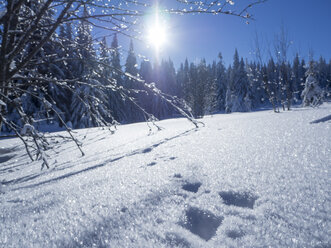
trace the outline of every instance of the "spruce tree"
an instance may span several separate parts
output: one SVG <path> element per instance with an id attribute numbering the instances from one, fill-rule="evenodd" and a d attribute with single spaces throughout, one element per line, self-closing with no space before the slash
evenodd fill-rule
<path id="1" fill-rule="evenodd" d="M 303 100 L 303 106 L 310 106 L 315 107 L 319 105 L 323 102 L 323 92 L 319 85 L 318 81 L 316 77 L 316 70 L 314 61 L 311 60 L 309 63 L 309 67 L 306 73 L 307 79 L 306 77 L 305 87 L 301 95 L 301 96 Z"/>
<path id="2" fill-rule="evenodd" d="M 228 83 L 226 75 L 226 69 L 223 63 L 223 58 L 221 53 L 220 52 L 218 56 L 219 60 L 217 64 L 216 73 L 217 73 L 216 78 L 217 90 L 218 108 L 219 110 L 223 111 L 225 110 L 226 98 L 226 93 L 228 85 Z"/>
<path id="3" fill-rule="evenodd" d="M 138 70 L 137 59 L 135 54 L 133 45 L 133 41 L 131 40 L 129 49 L 128 54 L 125 65 L 125 72 L 124 87 L 129 90 L 129 91 L 128 95 L 129 99 L 126 99 L 125 106 L 126 104 L 127 122 L 130 122 L 143 121 L 144 119 L 143 115 L 139 112 L 137 107 L 136 104 L 138 104 L 138 100 L 137 102 L 138 95 L 137 90 L 141 89 L 141 85 L 139 85 L 140 83 L 136 80 L 133 78 L 138 78 Z"/>
<path id="4" fill-rule="evenodd" d="M 111 44 L 111 48 L 110 52 L 111 58 L 111 64 L 110 62 L 112 69 L 112 77 L 115 81 L 118 86 L 119 84 L 119 86 L 123 84 L 123 77 L 122 68 L 120 62 L 120 54 L 118 40 L 117 38 L 117 34 L 115 33 Z"/>
<path id="5" fill-rule="evenodd" d="M 240 67 L 239 57 L 237 49 L 235 49 L 234 59 L 233 60 L 233 64 L 230 71 L 229 70 L 230 74 L 229 82 L 226 94 L 226 105 L 225 109 L 226 113 L 230 113 L 234 111 L 234 106 L 236 103 L 237 98 L 236 91 L 236 86 L 240 79 L 239 77 L 240 77 L 239 73 Z"/>
<path id="6" fill-rule="evenodd" d="M 245 64 L 242 57 L 239 62 L 239 57 L 237 49 L 235 51 L 233 65 L 231 70 L 229 86 L 227 90 L 226 97 L 226 113 L 241 111 L 251 111 L 251 95 L 249 91 L 249 86 Z"/>
<path id="7" fill-rule="evenodd" d="M 292 76 L 293 88 L 293 96 L 294 102 L 298 102 L 301 101 L 301 93 L 303 89 L 304 83 L 304 72 L 305 74 L 304 68 L 300 62 L 298 53 L 297 53 L 293 61 L 292 71 L 291 78 Z"/>
<path id="8" fill-rule="evenodd" d="M 92 40 L 90 24 L 83 18 L 79 25 L 76 39 L 77 47 L 75 54 L 77 58 L 74 70 L 75 76 L 81 80 L 74 85 L 75 89 L 72 96 L 70 109 L 71 111 L 71 123 L 74 128 L 85 128 L 95 126 L 102 126 L 107 124 L 112 119 L 112 115 L 109 109 L 107 93 L 104 89 L 107 71 L 107 67 L 101 66 L 102 67 L 97 66 L 97 61 L 98 59 L 95 52 Z M 106 44 L 100 45 L 105 49 L 101 52 L 102 60 L 107 60 L 106 48 Z M 87 8 L 84 8 L 83 17 L 85 17 L 89 15 Z"/>

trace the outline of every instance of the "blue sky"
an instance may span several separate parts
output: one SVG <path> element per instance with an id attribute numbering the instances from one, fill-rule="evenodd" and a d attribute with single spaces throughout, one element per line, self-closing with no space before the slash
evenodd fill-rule
<path id="1" fill-rule="evenodd" d="M 203 57 L 209 62 L 217 59 L 218 52 L 222 52 L 225 64 L 231 64 L 235 48 L 239 50 L 239 55 L 250 60 L 256 58 L 253 56 L 255 31 L 263 42 L 262 47 L 266 48 L 264 56 L 268 57 L 268 49 L 274 54 L 273 45 L 276 33 L 279 33 L 282 23 L 288 33 L 288 37 L 292 43 L 287 54 L 291 61 L 297 51 L 302 58 L 307 59 L 310 50 L 312 50 L 316 59 L 321 55 L 328 60 L 331 59 L 331 0 L 269 0 L 265 3 L 254 7 L 250 11 L 256 20 L 247 25 L 243 19 L 237 17 L 222 15 L 215 16 L 209 15 L 198 15 L 170 16 L 166 19 L 169 26 L 169 38 L 168 43 L 162 50 L 160 57 L 166 59 L 170 57 L 175 63 L 176 67 L 187 58 L 191 61 L 198 61 Z M 135 41 L 136 52 L 152 58 L 153 54 L 150 48 L 146 48 L 145 44 Z M 127 40 L 119 38 L 124 50 L 125 50 L 127 45 Z M 123 53 L 123 61 L 126 57 L 125 51 Z"/>

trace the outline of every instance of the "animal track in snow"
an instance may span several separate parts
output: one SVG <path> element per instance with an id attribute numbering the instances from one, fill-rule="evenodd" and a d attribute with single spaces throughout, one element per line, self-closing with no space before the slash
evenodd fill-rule
<path id="1" fill-rule="evenodd" d="M 153 166 L 157 164 L 155 161 L 153 162 L 152 162 L 146 165 L 149 166 Z"/>
<path id="2" fill-rule="evenodd" d="M 182 189 L 190 192 L 197 193 L 199 189 L 202 184 L 202 183 L 199 182 L 189 183 L 190 182 L 186 183 L 182 186 Z"/>
<path id="3" fill-rule="evenodd" d="M 143 153 L 148 153 L 152 151 L 152 148 L 148 147 L 150 148 L 143 149 L 142 152 Z"/>
<path id="4" fill-rule="evenodd" d="M 224 218 L 223 217 L 219 217 L 208 211 L 202 210 L 198 208 L 192 207 L 185 211 L 185 220 L 182 226 L 187 229 L 192 233 L 207 241 L 209 240 L 215 235 L 218 228 L 221 224 Z"/>
<path id="5" fill-rule="evenodd" d="M 182 178 L 182 175 L 179 173 L 175 173 L 174 176 L 176 178 Z"/>
<path id="6" fill-rule="evenodd" d="M 223 192 L 219 192 L 220 197 L 221 197 L 226 205 L 231 205 L 244 208 L 248 208 L 252 209 L 254 208 L 254 204 L 258 197 L 254 195 L 249 192 L 243 192 L 225 191 L 221 191 Z"/>
<path id="7" fill-rule="evenodd" d="M 246 235 L 245 234 L 243 231 L 235 230 L 230 230 L 226 232 L 226 234 L 229 238 L 234 239 L 240 238 Z"/>

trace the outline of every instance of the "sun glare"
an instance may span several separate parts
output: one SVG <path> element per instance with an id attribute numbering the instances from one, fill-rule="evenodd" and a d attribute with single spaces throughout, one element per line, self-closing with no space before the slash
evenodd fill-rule
<path id="1" fill-rule="evenodd" d="M 157 50 L 158 50 L 165 45 L 166 41 L 166 35 L 165 28 L 158 23 L 156 23 L 149 29 L 148 36 L 148 43 L 152 46 Z"/>
<path id="2" fill-rule="evenodd" d="M 150 24 L 147 30 L 147 41 L 150 46 L 154 47 L 154 48 L 158 53 L 160 51 L 162 47 L 164 47 L 167 41 L 167 36 L 166 23 L 165 21 L 161 21 L 158 13 L 158 9 L 156 6 L 155 14 L 154 18 L 150 20 L 149 21 Z"/>

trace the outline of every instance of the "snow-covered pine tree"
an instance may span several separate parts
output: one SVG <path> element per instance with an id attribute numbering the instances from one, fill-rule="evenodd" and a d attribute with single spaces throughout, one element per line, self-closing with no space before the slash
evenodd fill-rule
<path id="1" fill-rule="evenodd" d="M 248 73 L 249 67 L 247 60 L 246 63 L 244 61 L 242 57 L 241 62 L 241 70 L 242 90 L 244 98 L 243 101 L 242 111 L 247 112 L 251 111 L 253 107 L 253 102 L 254 98 L 252 88 L 253 90 L 253 86 L 250 83 L 248 76 L 249 71 Z"/>
<path id="2" fill-rule="evenodd" d="M 240 65 L 238 52 L 236 48 L 233 60 L 233 64 L 231 68 L 231 70 L 229 70 L 230 76 L 226 94 L 225 111 L 226 113 L 230 113 L 233 112 L 233 107 L 234 103 L 237 99 L 235 88 L 236 85 L 239 81 L 239 69 Z"/>
<path id="3" fill-rule="evenodd" d="M 189 63 L 187 58 L 186 58 L 184 63 L 183 74 L 182 82 L 180 83 L 182 90 L 182 96 L 185 101 L 189 102 L 190 100 L 190 95 L 191 97 L 190 90 L 190 85 L 191 81 L 190 76 L 190 68 Z"/>
<path id="4" fill-rule="evenodd" d="M 112 118 L 110 110 L 107 107 L 107 96 L 104 91 L 101 83 L 97 80 L 93 79 L 89 79 L 86 83 L 78 87 L 75 91 L 72 98 L 71 111 L 72 112 L 71 121 L 74 128 L 83 128 L 99 126 L 106 126 Z"/>
<path id="5" fill-rule="evenodd" d="M 150 61 L 148 60 L 143 60 L 141 63 L 139 71 L 140 78 L 144 80 L 145 84 L 149 85 L 150 84 L 154 82 L 153 74 L 154 76 L 154 74 L 152 66 Z M 152 113 L 152 107 L 153 95 L 149 94 L 146 92 L 141 92 L 139 95 L 139 102 L 144 109 L 149 113 Z"/>
<path id="6" fill-rule="evenodd" d="M 106 37 L 103 37 L 99 45 L 99 62 L 101 63 L 99 67 L 100 68 L 100 72 L 102 75 L 102 76 L 106 78 L 106 79 L 111 78 L 111 72 L 110 53 L 107 43 Z"/>
<path id="7" fill-rule="evenodd" d="M 270 58 L 266 69 L 264 82 L 264 87 L 269 97 L 269 100 L 273 106 L 273 108 L 275 112 L 279 112 L 280 100 L 279 80 L 278 76 L 278 71 L 273 59 L 274 58 Z"/>
<path id="8" fill-rule="evenodd" d="M 115 81 L 118 86 L 124 85 L 123 84 L 123 77 L 122 68 L 120 62 L 120 53 L 117 35 L 115 32 L 111 45 L 110 53 L 111 61 L 110 59 L 112 70 L 111 76 Z"/>
<path id="9" fill-rule="evenodd" d="M 142 88 L 141 83 L 134 79 L 139 77 L 137 59 L 134 50 L 133 42 L 131 39 L 127 59 L 126 58 L 125 68 L 124 87 L 129 90 L 128 97 L 130 98 L 125 100 L 125 107 L 127 115 L 127 117 L 126 121 L 129 122 L 143 121 L 144 120 L 144 116 L 139 110 L 136 105 L 137 103 L 138 105 L 138 96 L 139 92 Z"/>
<path id="10" fill-rule="evenodd" d="M 218 109 L 218 110 L 223 111 L 225 110 L 226 99 L 226 95 L 228 83 L 226 72 L 226 69 L 223 63 L 223 57 L 221 53 L 218 54 L 219 61 L 217 62 L 217 66 L 216 70 L 217 76 L 216 80 L 217 88 Z"/>
<path id="11" fill-rule="evenodd" d="M 173 96 L 177 94 L 176 74 L 173 63 L 170 59 L 168 60 L 162 60 L 159 66 L 156 61 L 154 71 L 155 86 L 159 89 L 164 93 L 169 96 Z M 174 110 L 171 106 L 166 100 L 161 98 L 157 95 L 154 95 L 152 101 L 152 114 L 159 119 L 169 118 L 174 114 Z"/>
<path id="12" fill-rule="evenodd" d="M 246 63 L 247 69 L 247 75 L 249 82 L 249 86 L 251 90 L 252 104 L 252 108 L 255 108 L 260 106 L 263 105 L 267 97 L 262 87 L 263 83 L 262 84 L 261 70 L 260 65 L 255 63 L 256 62 L 252 62 L 250 63 Z"/>
<path id="13" fill-rule="evenodd" d="M 107 67 L 101 67 L 101 72 L 99 66 L 97 66 L 97 61 L 98 59 L 93 45 L 91 33 L 91 27 L 84 17 L 86 18 L 89 14 L 87 8 L 84 8 L 83 17 L 78 28 L 76 40 L 77 48 L 75 52 L 78 59 L 77 59 L 74 72 L 76 77 L 80 79 L 76 83 L 74 92 L 72 96 L 71 104 L 70 108 L 71 112 L 71 123 L 74 128 L 85 128 L 95 126 L 100 126 L 107 125 L 112 118 L 111 112 L 108 107 L 108 98 L 102 80 L 106 79 L 108 71 Z M 100 60 L 107 60 L 107 55 L 103 54 L 104 57 Z"/>
<path id="14" fill-rule="evenodd" d="M 306 77 L 305 87 L 301 95 L 301 97 L 303 101 L 303 106 L 310 106 L 315 107 L 319 105 L 323 102 L 323 91 L 319 85 L 318 81 L 316 77 L 316 73 L 315 62 L 311 60 L 309 63 L 309 65 L 308 69 L 306 73 L 307 79 Z"/>
<path id="15" fill-rule="evenodd" d="M 206 83 L 206 79 L 208 79 L 208 71 L 205 59 L 202 59 L 198 65 L 197 66 L 192 63 L 191 62 L 190 69 L 190 77 L 191 83 L 190 81 L 191 92 L 190 103 L 192 110 L 192 112 L 195 118 L 201 118 L 204 116 L 206 104 L 206 89 L 207 85 Z"/>
<path id="16" fill-rule="evenodd" d="M 251 111 L 251 97 L 249 91 L 249 84 L 246 71 L 245 64 L 242 57 L 239 62 L 239 56 L 236 48 L 234 56 L 234 60 L 230 76 L 230 80 L 226 95 L 226 112 L 229 113 L 234 112 Z"/>
<path id="17" fill-rule="evenodd" d="M 111 118 L 106 120 L 112 123 L 115 119 L 118 123 L 126 120 L 125 106 L 124 104 L 123 97 L 119 89 L 121 82 L 121 77 L 117 77 L 114 75 L 122 75 L 119 58 L 118 56 L 118 62 L 119 66 L 114 67 L 112 62 L 114 53 L 112 48 L 109 49 L 107 44 L 106 37 L 102 37 L 104 38 L 101 40 L 99 49 L 100 49 L 98 60 L 99 65 L 98 67 L 100 71 L 99 74 L 99 80 L 105 88 L 103 90 L 105 95 L 104 97 L 106 101 L 105 104 L 109 110 L 111 114 Z M 113 73 L 116 69 L 116 74 Z"/>
<path id="18" fill-rule="evenodd" d="M 213 62 L 210 66 L 210 64 L 207 66 L 208 76 L 206 79 L 206 92 L 205 103 L 206 101 L 205 113 L 211 114 L 217 111 L 219 106 L 218 98 L 218 94 L 217 75 L 217 65 L 215 61 L 213 61 Z"/>
<path id="19" fill-rule="evenodd" d="M 185 64 L 181 63 L 179 68 L 176 74 L 176 82 L 178 89 L 178 97 L 183 98 L 184 98 L 183 96 L 184 92 L 183 87 L 184 78 L 185 74 L 184 73 L 184 65 Z"/>
<path id="20" fill-rule="evenodd" d="M 296 55 L 293 61 L 292 71 L 291 75 L 291 79 L 293 84 L 293 99 L 295 103 L 301 101 L 301 93 L 303 90 L 304 83 L 304 79 L 305 71 L 304 64 L 300 63 L 299 56 L 297 52 Z"/>

